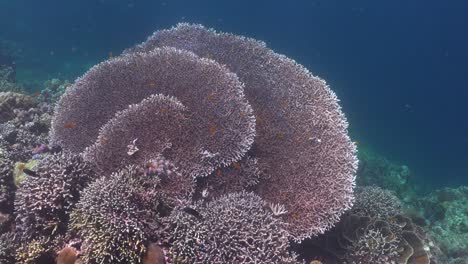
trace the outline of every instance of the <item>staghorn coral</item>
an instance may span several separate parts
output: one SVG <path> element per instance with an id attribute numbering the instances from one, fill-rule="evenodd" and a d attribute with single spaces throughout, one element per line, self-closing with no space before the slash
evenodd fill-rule
<path id="1" fill-rule="evenodd" d="M 20 185 L 16 193 L 15 203 L 16 225 L 16 231 L 20 236 L 22 241 L 27 243 L 33 239 L 40 237 L 51 240 L 58 235 L 65 233 L 70 212 L 74 207 L 80 196 L 79 192 L 85 187 L 88 182 L 95 178 L 93 169 L 90 165 L 83 161 L 81 156 L 65 153 L 51 155 L 40 161 L 35 172 L 30 172 L 28 176 Z"/>
<path id="2" fill-rule="evenodd" d="M 354 214 L 362 216 L 367 216 L 375 218 L 387 218 L 402 213 L 402 206 L 399 199 L 390 191 L 374 186 L 368 186 L 364 187 L 360 187 L 356 188 L 355 193 L 355 202 L 351 211 Z"/>
<path id="3" fill-rule="evenodd" d="M 158 214 L 164 206 L 164 196 L 156 188 L 159 184 L 159 178 L 153 175 L 144 174 L 140 169 L 134 166 L 129 166 L 107 177 L 101 177 L 83 190 L 81 199 L 71 216 L 71 228 L 84 240 L 81 248 L 83 256 L 79 258 L 86 263 L 140 263 L 149 242 L 159 240 L 159 231 L 161 227 Z"/>
<path id="4" fill-rule="evenodd" d="M 242 192 L 226 195 L 204 205 L 199 203 L 188 207 L 175 208 L 168 220 L 171 246 L 169 253 L 172 263 L 296 263 L 295 259 L 288 251 L 289 247 L 288 234 L 284 229 L 285 225 L 280 219 L 275 218 L 269 210 L 267 204 L 258 196 L 252 193 Z"/>
<path id="5" fill-rule="evenodd" d="M 255 158 L 257 156 L 259 169 L 269 175 L 269 179 L 261 183 L 257 191 L 266 200 L 273 203 L 284 203 L 290 213 L 286 215 L 290 233 L 298 240 L 322 233 L 336 223 L 343 212 L 351 207 L 353 198 L 354 175 L 357 169 L 356 148 L 347 135 L 348 125 L 339 105 L 336 97 L 323 80 L 314 76 L 306 69 L 294 61 L 267 48 L 265 43 L 247 38 L 224 33 L 218 33 L 200 25 L 180 24 L 174 28 L 156 32 L 143 43 L 125 51 L 124 55 L 136 52 L 149 52 L 158 47 L 168 46 L 191 51 L 202 57 L 214 59 L 238 75 L 240 80 L 245 84 L 245 94 L 254 111 L 256 119 Z"/>
<path id="6" fill-rule="evenodd" d="M 171 142 L 171 148 L 167 150 L 166 158 L 173 160 L 183 173 L 189 176 L 205 176 L 218 167 L 238 160 L 251 146 L 255 133 L 255 123 L 251 108 L 244 97 L 242 84 L 238 80 L 236 76 L 214 61 L 200 58 L 192 53 L 171 48 L 163 48 L 147 53 L 131 54 L 106 61 L 93 68 L 68 89 L 58 104 L 52 124 L 51 142 L 61 144 L 64 148 L 78 153 L 96 141 L 100 128 L 113 117 L 116 112 L 126 109 L 131 104 L 139 103 L 148 96 L 158 93 L 177 98 L 188 110 L 188 124 L 184 129 L 190 130 L 190 134 Z M 150 116 L 142 114 L 135 122 L 143 125 Z M 136 138 L 131 137 L 117 143 L 127 145 Z M 75 125 L 72 130 L 65 125 L 72 121 Z M 158 130 L 170 125 L 170 124 L 159 124 Z M 122 116 L 133 111 L 130 107 Z M 154 128 L 155 124 L 145 123 Z M 141 105 L 140 109 L 147 109 Z M 138 129 L 128 127 L 124 129 Z"/>

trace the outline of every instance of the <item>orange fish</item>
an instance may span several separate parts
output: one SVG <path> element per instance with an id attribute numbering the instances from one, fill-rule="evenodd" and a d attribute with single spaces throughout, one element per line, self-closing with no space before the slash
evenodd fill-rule
<path id="1" fill-rule="evenodd" d="M 20 163 L 18 166 L 18 170 L 22 171 L 26 166 L 26 163 Z"/>
<path id="2" fill-rule="evenodd" d="M 168 109 L 164 108 L 161 108 L 160 111 L 162 113 L 164 113 L 168 112 Z"/>
<path id="3" fill-rule="evenodd" d="M 222 172 L 219 168 L 216 173 L 216 174 L 218 177 L 222 175 Z"/>
<path id="4" fill-rule="evenodd" d="M 152 88 L 156 87 L 156 83 L 155 82 L 151 82 L 150 81 L 149 86 Z"/>
<path id="5" fill-rule="evenodd" d="M 41 95 L 41 92 L 36 92 L 32 94 L 33 97 L 37 97 Z"/>
<path id="6" fill-rule="evenodd" d="M 107 138 L 105 137 L 101 137 L 100 139 L 100 143 L 103 144 L 107 144 L 108 142 Z"/>
<path id="7" fill-rule="evenodd" d="M 234 167 L 238 170 L 240 170 L 241 167 L 239 163 L 235 162 L 233 162 L 232 165 Z"/>
<path id="8" fill-rule="evenodd" d="M 284 134 L 283 133 L 280 133 L 276 134 L 276 136 L 279 140 L 280 139 L 284 138 Z"/>
<path id="9" fill-rule="evenodd" d="M 64 128 L 71 129 L 75 128 L 77 125 L 75 122 L 69 122 L 64 124 Z"/>
<path id="10" fill-rule="evenodd" d="M 108 57 L 111 58 L 113 58 L 113 52 L 111 51 L 108 52 Z"/>
<path id="11" fill-rule="evenodd" d="M 216 126 L 217 125 L 211 125 L 210 128 L 210 135 L 213 136 L 215 134 Z"/>
<path id="12" fill-rule="evenodd" d="M 207 99 L 211 101 L 214 97 L 214 96 L 217 94 L 213 92 L 211 93 L 207 96 Z"/>

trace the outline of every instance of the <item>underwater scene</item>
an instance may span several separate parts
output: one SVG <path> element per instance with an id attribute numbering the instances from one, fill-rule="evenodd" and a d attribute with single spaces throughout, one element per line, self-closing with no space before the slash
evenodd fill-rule
<path id="1" fill-rule="evenodd" d="M 220 264 L 225 263 L 274 264 L 468 264 L 468 2 L 461 0 L 446 1 L 304 0 L 291 1 L 153 0 L 96 0 L 62 1 L 0 0 L 0 264 L 136 264 Z"/>

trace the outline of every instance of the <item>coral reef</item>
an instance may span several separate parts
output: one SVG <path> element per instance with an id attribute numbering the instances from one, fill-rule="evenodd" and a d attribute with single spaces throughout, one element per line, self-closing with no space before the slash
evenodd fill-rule
<path id="1" fill-rule="evenodd" d="M 400 201 L 390 192 L 377 187 L 360 187 L 356 193 L 356 202 L 351 210 L 344 215 L 333 229 L 322 235 L 306 241 L 302 245 L 298 245 L 299 251 L 309 253 L 305 258 L 310 258 L 332 254 L 333 263 L 402 263 L 407 264 L 438 263 L 443 255 L 433 238 L 422 228 L 414 223 L 411 219 L 403 214 Z"/>
<path id="2" fill-rule="evenodd" d="M 22 242 L 27 243 L 34 239 L 42 237 L 45 239 L 51 240 L 58 235 L 65 234 L 68 222 L 69 214 L 80 197 L 80 192 L 86 185 L 89 182 L 96 177 L 91 166 L 83 161 L 81 157 L 76 155 L 59 153 L 49 156 L 40 161 L 35 171 L 28 170 L 28 176 L 20 185 L 16 193 L 15 203 L 16 225 L 16 231 L 19 235 Z"/>
<path id="3" fill-rule="evenodd" d="M 268 207 L 267 203 L 254 193 L 241 192 L 223 196 L 206 204 L 197 204 L 174 209 L 169 219 L 170 225 L 169 229 L 171 246 L 169 253 L 170 258 L 173 263 L 298 263 L 288 250 L 289 249 L 288 232 L 284 229 L 285 225 L 281 219 L 275 217 Z"/>
<path id="4" fill-rule="evenodd" d="M 231 263 L 299 263 L 289 243 L 320 234 L 334 226 L 353 203 L 353 190 L 357 165 L 356 150 L 347 133 L 347 123 L 335 95 L 323 81 L 292 60 L 269 49 L 263 42 L 207 29 L 199 25 L 180 24 L 173 29 L 156 32 L 147 42 L 95 66 L 70 86 L 69 82 L 53 79 L 44 84 L 45 88 L 37 98 L 10 92 L 0 94 L 3 118 L 0 122 L 1 178 L 2 202 L 8 210 L 0 214 L 3 239 L 14 233 L 14 251 L 1 244 L 0 258 L 13 259 L 18 263 Z M 387 209 L 397 210 L 386 203 L 391 194 L 378 194 L 362 189 Z M 381 235 L 369 231 L 368 236 L 383 238 L 387 233 Z M 384 213 L 376 209 L 376 216 L 384 217 Z M 372 206 L 366 202 L 361 202 L 361 207 Z M 356 247 L 364 247 L 356 241 Z"/>
<path id="5" fill-rule="evenodd" d="M 82 254 L 81 259 L 86 263 L 139 263 L 146 252 L 146 248 L 150 242 L 158 240 L 161 228 L 159 212 L 164 211 L 164 196 L 156 188 L 159 184 L 159 178 L 153 175 L 144 174 L 141 170 L 131 165 L 108 177 L 101 177 L 84 189 L 82 196 L 71 216 L 71 227 L 83 241 L 81 248 Z"/>
<path id="6" fill-rule="evenodd" d="M 412 174 L 408 167 L 409 166 L 396 164 L 366 148 L 360 148 L 358 153 L 359 163 L 359 167 L 357 171 L 356 181 L 358 186 L 377 186 L 394 192 L 397 196 L 399 198 L 405 201 L 411 200 L 415 195 L 414 184 L 411 184 Z"/>
<path id="7" fill-rule="evenodd" d="M 462 186 L 458 188 L 445 188 L 435 191 L 424 197 L 413 202 L 413 207 L 421 213 L 426 218 L 430 224 L 426 227 L 437 242 L 441 249 L 447 256 L 464 258 L 468 259 L 468 186 Z"/>
<path id="8" fill-rule="evenodd" d="M 14 242 L 14 234 L 12 233 L 3 233 L 5 234 L 0 234 L 0 263 L 5 264 L 15 263 L 15 252 L 16 246 Z"/>
<path id="9" fill-rule="evenodd" d="M 174 97 L 188 108 L 190 116 L 185 127 L 181 127 L 179 133 L 183 131 L 191 131 L 176 141 L 168 142 L 171 146 L 167 158 L 173 158 L 179 168 L 192 176 L 209 174 L 216 167 L 229 164 L 239 159 L 248 149 L 253 142 L 254 132 L 254 120 L 251 109 L 243 95 L 242 86 L 237 77 L 215 62 L 201 59 L 191 53 L 170 48 L 166 48 L 143 54 L 132 54 L 110 60 L 96 66 L 74 84 L 61 99 L 56 110 L 51 133 L 51 141 L 75 152 L 79 152 L 96 141 L 99 129 L 114 116 L 117 111 L 124 110 L 131 104 L 139 103 L 147 97 L 157 93 Z M 150 117 L 142 112 L 142 116 L 135 120 L 133 125 L 155 126 L 159 123 L 145 122 Z M 121 115 L 133 113 L 133 119 L 137 114 L 133 106 Z M 152 104 L 147 100 L 142 102 L 140 109 L 150 111 L 145 105 Z M 69 122 L 77 123 L 74 129 L 67 129 L 64 125 Z M 125 146 L 137 138 L 121 138 L 119 144 L 125 139 Z M 125 130 L 137 131 L 141 129 L 130 125 Z M 120 122 L 117 115 L 113 120 L 116 126 Z M 170 124 L 159 124 L 158 129 L 162 129 L 166 125 L 170 128 Z M 145 143 L 152 138 L 140 138 Z M 109 86 L 109 81 L 115 84 Z M 146 135 L 149 136 L 150 127 Z M 157 152 L 152 155 L 162 154 Z"/>
<path id="10" fill-rule="evenodd" d="M 298 240 L 319 234 L 332 227 L 342 213 L 351 207 L 353 199 L 354 175 L 357 167 L 356 150 L 347 133 L 347 123 L 338 103 L 336 96 L 323 81 L 292 60 L 271 50 L 262 42 L 234 35 L 216 32 L 199 25 L 180 24 L 175 28 L 157 32 L 144 43 L 126 51 L 124 55 L 99 64 L 92 69 L 67 90 L 58 104 L 52 127 L 51 142 L 60 144 L 66 149 L 79 153 L 94 142 L 96 147 L 105 147 L 108 161 L 115 154 L 115 160 L 120 160 L 126 153 L 121 151 L 124 145 L 130 147 L 129 156 L 138 157 L 138 150 L 142 148 L 151 150 L 151 146 L 139 145 L 138 138 L 125 136 L 126 141 L 117 136 L 111 145 L 107 137 L 97 141 L 99 132 L 104 133 L 107 125 L 117 127 L 121 123 L 138 125 L 139 120 L 147 120 L 146 114 L 137 118 L 137 113 L 125 117 L 123 113 L 138 112 L 145 108 L 137 104 L 145 98 L 154 94 L 174 97 L 184 105 L 190 114 L 187 119 L 192 134 L 188 138 L 181 137 L 167 145 L 165 150 L 157 147 L 153 156 L 161 155 L 173 162 L 183 174 L 194 177 L 205 176 L 217 169 L 239 162 L 252 145 L 256 128 L 257 133 L 252 155 L 257 161 L 258 170 L 268 176 L 256 186 L 255 190 L 261 197 L 274 204 L 283 204 L 289 213 L 285 216 L 290 234 Z M 150 133 L 133 126 L 119 129 L 130 133 Z M 155 132 L 153 124 L 147 124 L 148 130 Z M 109 152 L 115 143 L 119 151 Z M 243 90 L 236 74 L 245 85 Z M 134 120 L 121 121 L 131 116 Z M 91 161 L 96 156 L 87 154 Z M 124 112 L 113 117 L 118 110 Z M 122 165 L 131 159 L 127 156 Z M 184 159 L 184 155 L 195 157 Z M 159 146 L 160 140 L 153 143 Z"/>
<path id="11" fill-rule="evenodd" d="M 0 213 L 9 214 L 13 212 L 13 203 L 15 187 L 11 162 L 0 155 Z"/>
<path id="12" fill-rule="evenodd" d="M 40 93 L 39 100 L 39 101 L 44 102 L 50 104 L 55 104 L 60 98 L 64 93 L 65 91 L 71 84 L 68 80 L 52 79 L 44 82 L 43 87 L 43 88 Z"/>
<path id="13" fill-rule="evenodd" d="M 383 188 L 372 186 L 367 186 L 365 187 L 357 187 L 355 190 L 355 195 L 356 199 L 352 209 L 350 211 L 354 214 L 361 216 L 368 216 L 374 218 L 388 218 L 402 213 L 402 206 L 399 199 L 390 191 L 382 189 Z"/>
<path id="14" fill-rule="evenodd" d="M 16 116 L 14 110 L 27 110 L 38 105 L 34 98 L 20 93 L 8 92 L 0 92 L 0 123 L 3 123 L 12 119 Z"/>
<path id="15" fill-rule="evenodd" d="M 196 179 L 196 188 L 194 191 L 194 199 L 197 200 L 201 199 L 208 201 L 218 198 L 227 193 L 236 192 L 240 192 L 244 190 L 248 190 L 253 191 L 260 181 L 266 177 L 258 168 L 258 158 L 253 158 L 248 154 L 240 160 L 226 167 L 217 169 L 215 172 L 206 177 Z"/>

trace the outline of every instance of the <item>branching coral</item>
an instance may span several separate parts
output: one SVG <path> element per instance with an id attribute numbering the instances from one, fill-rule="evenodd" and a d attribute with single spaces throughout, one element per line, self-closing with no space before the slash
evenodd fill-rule
<path id="1" fill-rule="evenodd" d="M 207 201 L 218 198 L 227 193 L 236 192 L 240 192 L 244 190 L 254 190 L 257 185 L 265 176 L 258 168 L 258 162 L 257 158 L 254 158 L 249 155 L 245 155 L 240 161 L 232 163 L 231 165 L 223 168 L 219 168 L 207 177 L 199 178 L 197 180 L 196 189 L 194 199 L 203 199 Z"/>
<path id="2" fill-rule="evenodd" d="M 14 109 L 22 109 L 26 110 L 37 105 L 37 103 L 35 99 L 29 96 L 23 94 L 11 92 L 0 92 L 0 123 L 5 122 L 14 118 L 15 116 Z"/>
<path id="3" fill-rule="evenodd" d="M 148 52 L 158 47 L 168 46 L 191 51 L 202 57 L 211 58 L 222 64 L 238 75 L 240 80 L 245 83 L 245 91 L 248 101 L 252 105 L 257 122 L 257 136 L 255 140 L 255 154 L 259 159 L 259 168 L 270 176 L 269 180 L 262 183 L 258 190 L 259 195 L 271 202 L 285 204 L 288 210 L 287 221 L 290 225 L 289 230 L 298 240 L 321 233 L 333 226 L 345 210 L 351 207 L 353 198 L 352 191 L 357 164 L 354 145 L 347 135 L 347 122 L 341 110 L 336 97 L 323 80 L 314 76 L 306 69 L 292 60 L 271 50 L 262 42 L 230 34 L 220 33 L 207 29 L 200 25 L 180 24 L 175 28 L 156 32 L 145 42 L 124 52 L 128 54 L 144 51 Z"/>
<path id="4" fill-rule="evenodd" d="M 12 169 L 12 162 L 5 158 L 0 154 L 0 213 L 10 214 L 13 210 L 13 204 L 15 187 L 14 185 Z"/>
<path id="5" fill-rule="evenodd" d="M 21 184 L 16 193 L 15 203 L 16 223 L 16 231 L 20 236 L 22 241 L 27 241 L 39 237 L 50 239 L 65 232 L 70 212 L 80 197 L 79 193 L 89 181 L 95 178 L 93 169 L 90 165 L 83 161 L 81 157 L 73 154 L 54 154 L 46 158 L 39 163 L 37 170 L 29 175 Z"/>
<path id="6" fill-rule="evenodd" d="M 226 195 L 205 205 L 200 204 L 175 209 L 169 219 L 172 246 L 169 253 L 172 261 L 176 263 L 297 263 L 288 251 L 289 247 L 288 234 L 284 229 L 285 225 L 280 219 L 274 217 L 264 201 L 258 196 L 252 193 L 242 192 Z"/>
<path id="7" fill-rule="evenodd" d="M 82 259 L 85 263 L 139 263 L 145 252 L 150 240 L 155 241 L 159 238 L 158 234 L 160 226 L 158 214 L 163 206 L 164 195 L 155 189 L 159 183 L 159 178 L 155 176 L 144 174 L 138 167 L 130 166 L 108 177 L 101 177 L 84 189 L 81 199 L 71 217 L 71 227 L 84 240 L 81 249 L 83 254 Z"/>
<path id="8" fill-rule="evenodd" d="M 0 235 L 0 263 L 4 263 L 7 264 L 11 263 L 15 263 L 15 249 L 16 245 L 14 242 L 14 234 L 12 233 L 5 233 Z"/>
<path id="9" fill-rule="evenodd" d="M 354 205 L 351 211 L 354 214 L 362 216 L 366 216 L 380 218 L 387 218 L 402 213 L 401 208 L 401 204 L 399 200 L 391 191 L 385 190 L 379 187 L 371 186 L 364 187 L 360 187 L 356 188 L 355 196 L 356 198 Z"/>
<path id="10" fill-rule="evenodd" d="M 177 132 L 180 137 L 169 142 L 171 147 L 167 149 L 165 157 L 174 161 L 181 171 L 188 176 L 205 176 L 218 167 L 239 160 L 250 147 L 255 135 L 255 122 L 251 108 L 244 97 L 242 85 L 234 74 L 230 73 L 226 68 L 211 60 L 200 58 L 190 52 L 167 48 L 163 48 L 147 53 L 135 53 L 113 59 L 97 65 L 68 89 L 58 104 L 57 112 L 52 125 L 51 140 L 74 152 L 79 152 L 96 141 L 99 129 L 109 121 L 108 125 L 104 126 L 103 133 L 121 125 L 120 130 L 139 131 L 144 130 L 136 143 L 149 144 L 154 138 L 151 133 L 161 129 L 165 134 Z M 172 108 L 176 104 L 162 103 L 162 99 L 151 99 L 140 101 L 154 94 L 161 94 L 177 98 L 189 111 L 186 116 L 189 121 L 177 124 L 183 120 L 166 118 L 166 123 L 151 122 L 158 120 L 158 116 L 149 115 L 155 110 L 165 112 L 163 106 L 156 109 L 151 104 L 157 100 L 163 105 Z M 118 146 L 129 144 L 138 137 L 107 139 L 116 141 Z M 112 121 L 113 116 L 120 110 L 125 110 Z M 123 118 L 130 116 L 135 120 L 124 122 Z M 74 123 L 73 129 L 65 125 L 70 122 Z M 147 146 L 146 155 L 151 151 L 151 147 Z M 155 146 L 158 151 L 163 150 Z"/>

